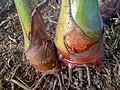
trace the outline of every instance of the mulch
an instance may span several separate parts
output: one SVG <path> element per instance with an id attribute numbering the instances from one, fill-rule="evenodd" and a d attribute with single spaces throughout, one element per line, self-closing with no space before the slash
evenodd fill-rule
<path id="1" fill-rule="evenodd" d="M 0 89 L 7 90 L 24 90 L 25 88 L 21 86 L 26 86 L 28 90 L 30 90 L 37 84 L 39 79 L 42 75 L 43 74 L 37 71 L 30 65 L 28 59 L 27 61 L 24 53 L 23 42 L 23 35 L 21 26 L 18 17 L 13 0 L 3 0 L 1 1 L 0 2 Z M 104 28 L 105 30 L 105 42 L 104 46 L 105 50 L 105 59 L 99 62 L 98 64 L 99 68 L 96 69 L 94 66 L 90 67 L 91 85 L 89 85 L 88 86 L 86 69 L 84 67 L 82 68 L 74 68 L 72 74 L 72 80 L 73 80 L 70 84 L 69 80 L 68 73 L 68 67 L 64 65 L 62 69 L 61 68 L 62 81 L 64 84 L 62 87 L 63 90 L 69 90 L 67 89 L 74 90 L 120 90 L 120 15 L 118 12 L 116 15 L 112 17 L 110 21 L 108 21 Z M 47 32 L 48 30 L 48 34 L 53 40 L 54 36 L 57 22 L 59 13 L 59 4 L 51 1 L 50 2 L 49 6 L 45 7 L 42 11 L 46 27 Z M 42 82 L 35 90 L 60 90 L 60 84 L 57 77 L 53 75 L 47 75 Z"/>

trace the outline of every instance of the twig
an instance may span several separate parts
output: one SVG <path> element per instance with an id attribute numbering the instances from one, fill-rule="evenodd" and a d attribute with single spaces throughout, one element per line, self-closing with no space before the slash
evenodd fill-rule
<path id="1" fill-rule="evenodd" d="M 120 65 L 119 63 L 118 70 L 118 77 L 120 77 Z"/>
<path id="2" fill-rule="evenodd" d="M 3 27 L 1 26 L 8 22 L 14 18 L 18 17 L 18 14 L 16 14 L 12 17 L 8 17 L 7 20 L 5 20 L 0 23 L 0 27 Z"/>
<path id="3" fill-rule="evenodd" d="M 21 87 L 26 90 L 32 90 L 30 88 L 25 86 L 21 83 L 16 80 L 12 79 L 10 79 L 10 83 L 11 82 L 19 86 L 20 87 Z M 9 79 L 6 79 L 6 81 L 9 81 Z"/>
<path id="4" fill-rule="evenodd" d="M 19 81 L 27 87 L 30 87 L 18 77 L 16 77 Z"/>
<path id="5" fill-rule="evenodd" d="M 90 71 L 88 66 L 86 66 L 87 74 L 87 80 L 89 85 L 91 85 L 91 80 L 90 75 Z"/>
<path id="6" fill-rule="evenodd" d="M 0 90 L 2 90 L 2 83 L 0 79 Z"/>
<path id="7" fill-rule="evenodd" d="M 44 73 L 46 74 L 42 74 L 44 75 L 40 78 L 35 86 L 35 87 L 32 88 L 32 90 L 36 90 L 36 88 L 40 85 L 43 80 L 43 78 L 47 75 L 49 74 Z"/>
<path id="8" fill-rule="evenodd" d="M 14 90 L 14 83 L 11 83 L 11 89 Z"/>
<path id="9" fill-rule="evenodd" d="M 80 86 L 81 88 L 83 85 L 83 72 L 81 68 L 80 68 L 79 72 L 78 70 L 79 74 Z"/>
<path id="10" fill-rule="evenodd" d="M 8 37 L 11 41 L 12 41 L 16 43 L 17 43 L 17 41 L 11 37 L 10 36 L 9 34 Z"/>
<path id="11" fill-rule="evenodd" d="M 117 67 L 119 65 L 119 61 L 116 56 L 115 56 L 113 52 L 110 52 L 115 60 L 117 64 Z"/>
<path id="12" fill-rule="evenodd" d="M 55 87 L 57 83 L 57 79 L 56 78 L 53 86 L 53 89 L 51 90 L 55 90 Z"/>

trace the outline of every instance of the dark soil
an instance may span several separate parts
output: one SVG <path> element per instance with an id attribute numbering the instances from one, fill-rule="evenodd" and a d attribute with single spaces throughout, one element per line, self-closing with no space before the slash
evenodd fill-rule
<path id="1" fill-rule="evenodd" d="M 42 74 L 34 69 L 25 58 L 23 46 L 23 36 L 21 27 L 19 22 L 18 17 L 13 0 L 0 0 L 0 89 L 7 90 L 25 90 L 21 86 L 21 84 L 26 87 L 30 90 L 32 90 L 30 88 L 34 87 L 37 83 Z M 64 90 L 69 90 L 67 89 L 74 90 L 120 90 L 120 18 L 119 14 L 110 19 L 112 20 L 105 26 L 105 39 L 106 39 L 104 47 L 105 47 L 105 59 L 99 62 L 97 65 L 100 68 L 90 67 L 91 85 L 88 85 L 87 78 L 86 70 L 83 66 L 83 68 L 74 68 L 72 74 L 72 80 L 71 84 L 69 81 L 68 74 L 68 67 L 64 65 L 64 66 L 61 71 L 62 78 L 63 84 L 64 82 L 63 89 Z M 59 7 L 56 3 L 51 1 L 48 7 L 45 7 L 42 11 L 44 15 L 44 19 L 48 33 L 51 37 L 53 39 L 56 27 L 58 16 L 59 11 Z M 60 90 L 60 85 L 56 76 L 52 75 L 47 75 L 44 79 L 41 85 L 40 84 L 36 90 L 42 90 L 40 89 L 47 90 Z"/>

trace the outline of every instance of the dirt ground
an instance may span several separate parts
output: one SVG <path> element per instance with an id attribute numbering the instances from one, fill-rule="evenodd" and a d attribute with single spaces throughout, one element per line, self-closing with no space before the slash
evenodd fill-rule
<path id="1" fill-rule="evenodd" d="M 34 88 L 42 74 L 34 69 L 25 58 L 23 46 L 23 36 L 21 27 L 19 22 L 18 17 L 13 0 L 0 0 L 0 90 L 22 90 L 26 89 L 31 90 L 30 88 Z M 67 89 L 74 90 L 120 90 L 120 18 L 119 13 L 113 17 L 105 26 L 105 46 L 104 44 L 105 50 L 105 59 L 98 63 L 99 68 L 95 68 L 94 66 L 90 68 L 91 84 L 92 85 L 88 85 L 87 78 L 86 70 L 83 66 L 83 68 L 74 68 L 72 74 L 72 78 L 73 82 L 69 83 L 68 74 L 68 67 L 66 66 L 63 67 L 60 74 L 62 75 L 62 82 L 65 84 L 61 86 L 63 90 L 69 90 Z M 44 19 L 48 33 L 51 37 L 53 39 L 56 27 L 58 17 L 59 9 L 59 5 L 58 5 L 54 2 L 50 2 L 49 6 L 44 8 L 42 11 L 44 15 Z M 57 77 L 53 75 L 49 75 L 44 78 L 44 79 L 41 85 L 37 85 L 39 86 L 34 90 L 60 90 L 60 84 Z"/>

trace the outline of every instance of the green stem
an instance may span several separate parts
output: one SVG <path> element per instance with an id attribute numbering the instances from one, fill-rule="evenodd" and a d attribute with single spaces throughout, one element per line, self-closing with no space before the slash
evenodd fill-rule
<path id="1" fill-rule="evenodd" d="M 22 27 L 24 39 L 24 46 L 25 52 L 27 50 L 30 44 L 29 38 L 28 38 L 30 30 L 31 30 L 31 12 L 33 9 L 37 4 L 37 0 L 14 0 L 15 5 L 18 13 L 20 22 Z"/>
<path id="2" fill-rule="evenodd" d="M 101 20 L 99 8 L 98 4 L 98 0 L 70 0 L 71 2 L 71 13 L 74 20 L 78 25 L 80 27 L 82 31 L 86 36 L 90 38 L 95 42 L 99 41 L 99 40 L 101 37 L 103 30 L 102 32 L 101 24 Z"/>

